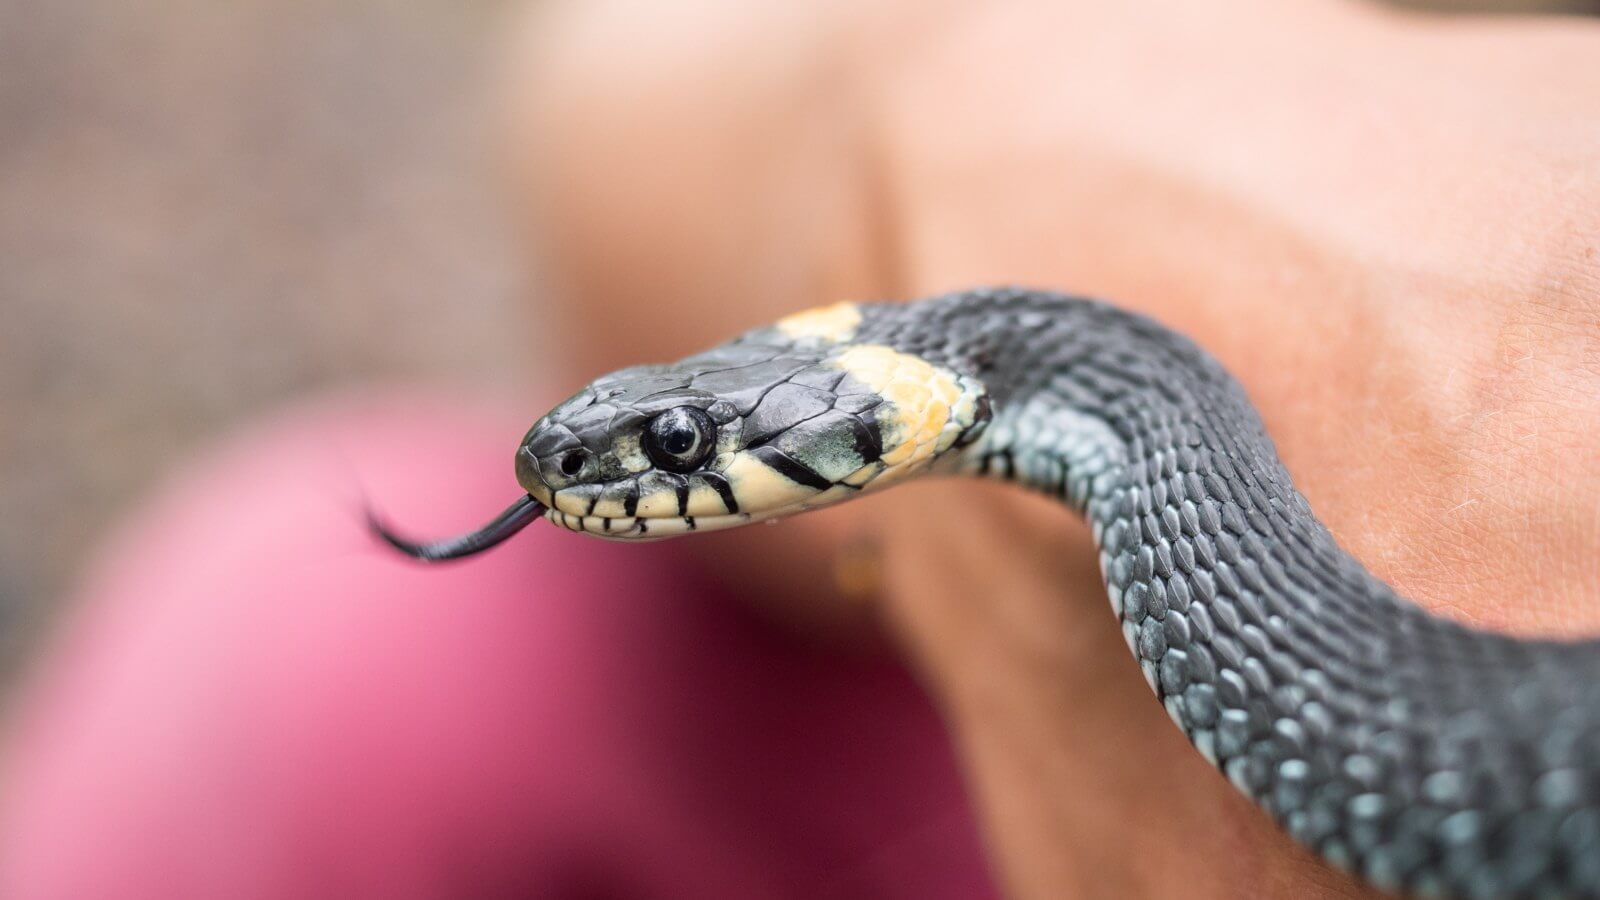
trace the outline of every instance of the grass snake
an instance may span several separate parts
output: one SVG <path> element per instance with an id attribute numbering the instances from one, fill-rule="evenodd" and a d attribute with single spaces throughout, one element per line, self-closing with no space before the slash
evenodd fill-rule
<path id="1" fill-rule="evenodd" d="M 1053 495 L 1086 517 L 1093 529 L 1110 604 L 1149 684 L 1172 719 L 1228 780 L 1319 856 L 1381 887 L 1429 896 L 1600 896 L 1600 645 L 1517 639 L 1435 617 L 1397 594 L 1340 547 L 1295 488 L 1241 385 L 1195 343 L 1149 319 L 1096 301 L 1037 291 L 990 288 L 903 304 L 839 304 L 799 313 L 676 363 L 628 368 L 600 378 L 534 424 L 516 451 L 516 475 L 527 495 L 481 531 L 433 544 L 412 543 L 373 523 L 389 543 L 419 559 L 447 559 L 485 550 L 540 516 L 563 528 L 618 539 L 649 539 L 739 525 L 835 503 L 923 473 L 973 474 L 1010 481 Z"/>

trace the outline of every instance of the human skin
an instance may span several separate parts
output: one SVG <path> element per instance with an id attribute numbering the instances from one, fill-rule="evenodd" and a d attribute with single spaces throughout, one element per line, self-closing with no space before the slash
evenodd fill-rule
<path id="1" fill-rule="evenodd" d="M 1311 506 L 1355 557 L 1425 608 L 1488 628 L 1554 636 L 1600 633 L 1600 158 L 1600 24 L 1571 20 L 1425 18 L 1343 3 L 837 3 L 806 6 L 590 0 L 538 7 L 512 53 L 511 137 L 551 289 L 568 303 L 541 313 L 537 346 L 564 359 L 574 383 L 623 364 L 676 357 L 798 308 L 845 298 L 903 298 L 998 282 L 1097 295 L 1150 314 L 1197 339 L 1241 379 Z M 938 701 L 964 761 L 998 876 L 1014 896 L 1348 896 L 1364 890 L 1293 844 L 1194 753 L 1148 693 L 1107 609 L 1087 531 L 1054 505 L 988 484 L 925 483 L 769 528 L 682 541 L 683 552 L 712 556 L 752 597 L 791 618 L 835 630 L 877 616 Z M 870 545 L 880 560 L 871 596 L 839 597 L 815 576 L 842 552 Z"/>

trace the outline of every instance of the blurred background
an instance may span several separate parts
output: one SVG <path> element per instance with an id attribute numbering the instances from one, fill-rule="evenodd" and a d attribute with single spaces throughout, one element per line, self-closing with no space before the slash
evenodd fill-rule
<path id="1" fill-rule="evenodd" d="M 0 423 L 0 677 L 8 682 L 89 548 L 117 516 L 209 438 L 288 399 L 347 383 L 400 378 L 443 382 L 466 392 L 506 385 L 526 356 L 517 341 L 522 283 L 493 160 L 484 86 L 500 3 L 285 0 L 159 0 L 135 5 L 86 0 L 0 0 Z"/>
<path id="2" fill-rule="evenodd" d="M 497 167 L 485 97 L 496 37 L 511 0 L 270 0 L 157 0 L 133 5 L 91 0 L 0 0 L 0 424 L 0 686 L 7 685 L 106 526 L 190 454 L 234 423 L 299 397 L 355 383 L 400 379 L 443 383 L 459 391 L 502 390 L 527 374 L 531 284 Z M 1416 5 L 1453 10 L 1598 12 L 1600 0 L 1420 0 Z"/>

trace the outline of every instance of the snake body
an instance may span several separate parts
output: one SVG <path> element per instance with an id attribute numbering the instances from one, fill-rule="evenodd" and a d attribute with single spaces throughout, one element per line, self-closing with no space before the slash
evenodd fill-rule
<path id="1" fill-rule="evenodd" d="M 1093 528 L 1111 607 L 1150 687 L 1175 723 L 1231 783 L 1321 857 L 1381 887 L 1431 896 L 1600 896 L 1600 645 L 1514 638 L 1439 619 L 1399 596 L 1339 546 L 1294 486 L 1242 387 L 1194 342 L 1148 319 L 1090 299 L 998 288 L 952 294 L 903 305 L 842 304 L 801 314 L 675 364 L 629 369 L 601 378 L 533 426 L 517 453 L 518 479 L 550 522 L 623 540 L 723 527 L 836 502 L 922 472 L 966 473 L 1010 481 L 1050 494 L 1085 516 Z"/>

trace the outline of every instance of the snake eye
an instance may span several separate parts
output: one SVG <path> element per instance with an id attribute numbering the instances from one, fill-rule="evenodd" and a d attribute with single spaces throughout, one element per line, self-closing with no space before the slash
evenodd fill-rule
<path id="1" fill-rule="evenodd" d="M 658 467 L 675 473 L 687 473 L 697 468 L 710 456 L 715 444 L 715 426 L 703 410 L 692 407 L 678 407 L 657 415 L 648 423 L 643 436 L 643 444 L 649 459 Z"/>

